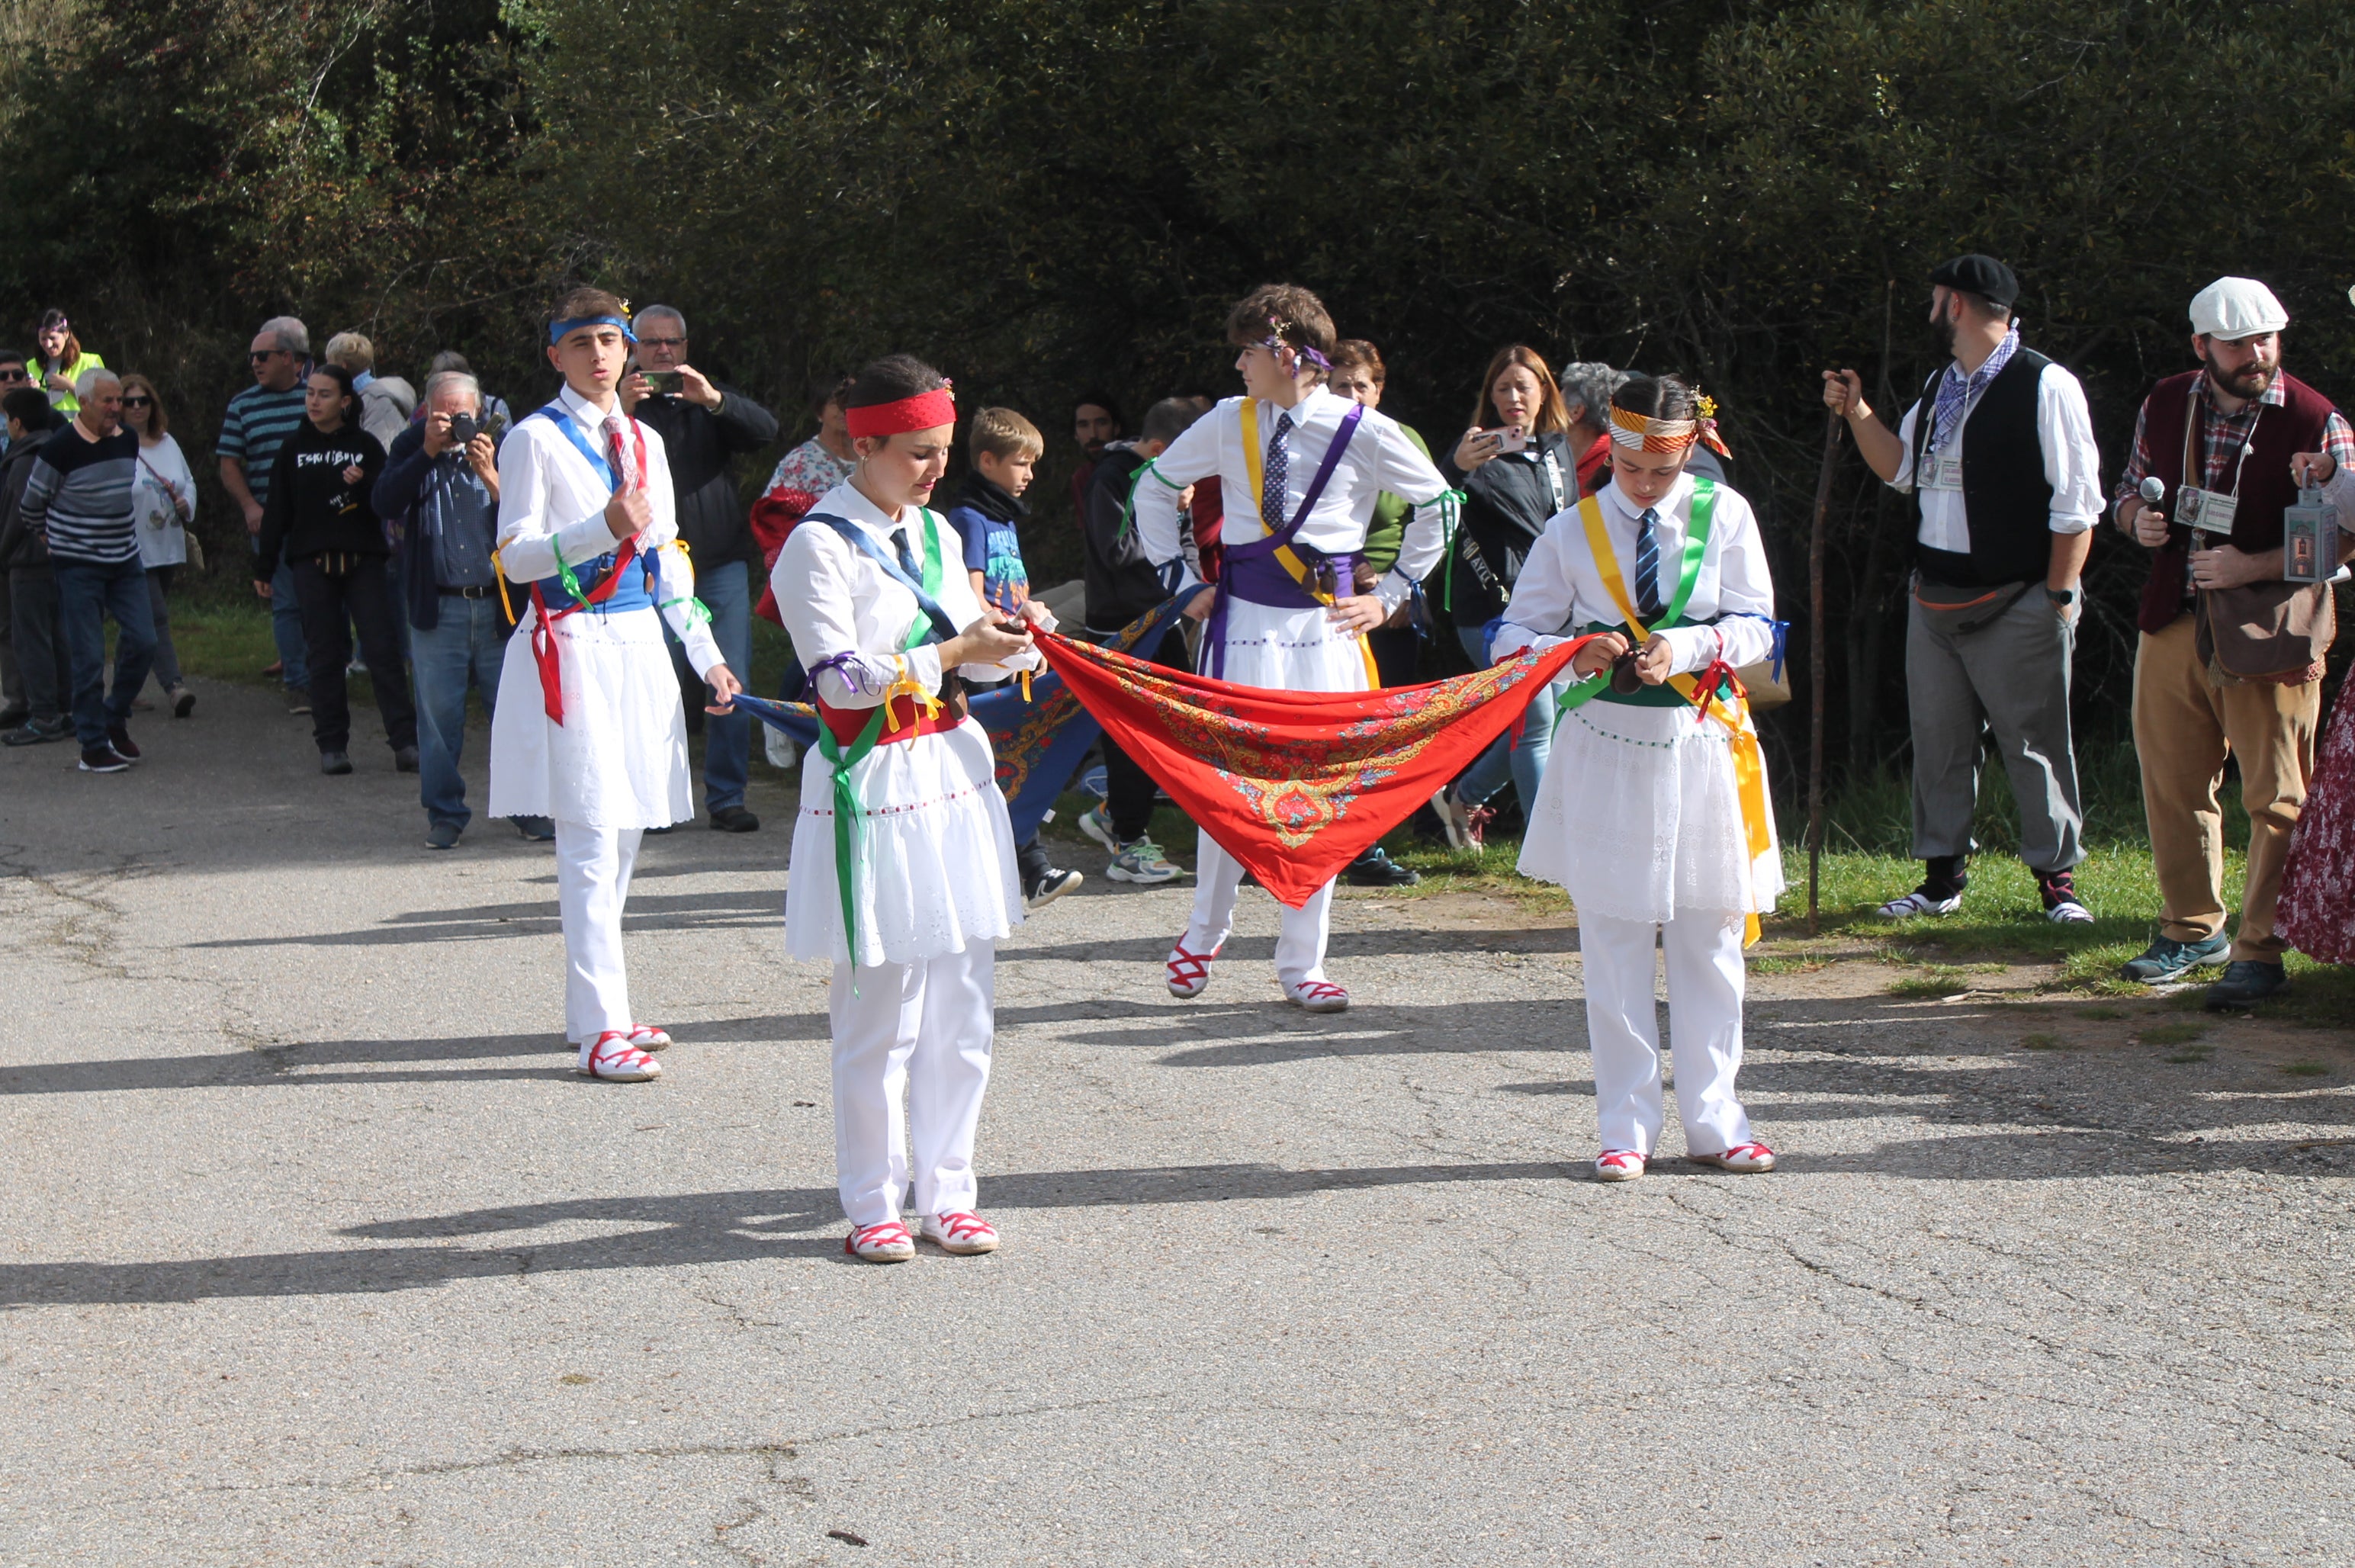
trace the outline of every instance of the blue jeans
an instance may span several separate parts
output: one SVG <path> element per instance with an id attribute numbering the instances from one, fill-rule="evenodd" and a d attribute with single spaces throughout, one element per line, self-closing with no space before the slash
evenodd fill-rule
<path id="1" fill-rule="evenodd" d="M 126 725 L 132 703 L 149 676 L 155 645 L 146 573 L 136 556 L 124 562 L 104 563 L 53 559 L 60 631 L 68 649 L 71 685 L 70 706 L 78 739 L 85 750 L 106 743 L 110 728 Z M 105 682 L 103 618 L 112 613 L 118 625 L 115 673 L 111 695 Z"/>
<path id="2" fill-rule="evenodd" d="M 748 569 L 741 560 L 719 564 L 697 577 L 696 594 L 710 613 L 709 628 L 725 664 L 741 681 L 750 668 L 751 597 Z M 708 814 L 742 805 L 748 782 L 752 719 L 741 711 L 724 717 L 706 716 L 704 726 L 705 753 L 704 763 L 705 808 Z M 683 647 L 665 626 L 683 683 L 696 681 Z"/>
<path id="3" fill-rule="evenodd" d="M 478 692 L 486 713 L 494 709 L 509 631 L 496 597 L 470 599 L 445 594 L 439 598 L 438 625 L 431 629 L 410 627 L 413 686 L 417 712 L 421 804 L 432 824 L 451 824 L 463 830 L 471 820 L 460 769 L 468 687 Z"/>
<path id="4" fill-rule="evenodd" d="M 282 557 L 273 573 L 271 606 L 273 641 L 282 667 L 282 682 L 286 687 L 307 689 L 309 683 L 307 647 L 290 562 Z M 258 554 L 258 541 L 250 536 L 250 548 Z"/>
<path id="5" fill-rule="evenodd" d="M 1558 696 L 1568 683 L 1557 682 L 1538 692 L 1528 705 L 1516 746 L 1509 736 L 1501 737 L 1456 781 L 1456 797 L 1467 805 L 1482 805 L 1500 792 L 1509 776 L 1525 816 L 1533 809 L 1550 749 L 1556 719 Z M 1459 628 L 1459 640 L 1476 668 L 1486 667 L 1485 628 Z"/>

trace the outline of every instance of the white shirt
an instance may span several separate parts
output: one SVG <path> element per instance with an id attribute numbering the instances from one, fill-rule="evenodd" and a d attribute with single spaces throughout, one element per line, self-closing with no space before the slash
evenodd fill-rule
<path id="1" fill-rule="evenodd" d="M 1395 608 L 1437 561 L 1444 543 L 1439 499 L 1450 491 L 1446 480 L 1394 421 L 1369 408 L 1316 506 L 1294 537 L 1297 542 L 1325 555 L 1361 551 L 1377 500 L 1385 489 L 1415 503 L 1395 566 L 1372 590 L 1386 605 Z M 1136 486 L 1134 518 L 1144 552 L 1173 593 L 1184 594 L 1201 581 L 1188 554 L 1177 498 L 1182 488 L 1216 474 L 1221 478 L 1226 514 L 1221 539 L 1229 545 L 1251 542 L 1267 535 L 1250 481 L 1241 422 L 1242 398 L 1225 400 L 1180 435 L 1151 466 L 1162 483 Z M 1310 390 L 1292 411 L 1283 510 L 1286 521 L 1296 512 L 1352 403 L 1320 386 Z M 1256 409 L 1263 455 L 1286 410 L 1262 400 Z"/>
<path id="2" fill-rule="evenodd" d="M 943 673 L 939 643 L 905 650 L 907 633 L 922 613 L 916 597 L 866 552 L 831 526 L 805 518 L 794 528 L 772 570 L 771 582 L 783 622 L 820 696 L 833 708 L 873 708 L 902 673 L 929 691 L 939 688 Z M 847 480 L 826 493 L 810 511 L 847 518 L 894 560 L 893 530 L 904 528 L 922 581 L 923 566 L 936 541 L 943 567 L 936 602 L 960 632 L 986 613 L 963 564 L 962 538 L 940 513 L 931 531 L 922 512 L 911 507 L 896 521 Z M 998 664 L 965 664 L 958 672 L 978 680 L 998 680 L 1020 669 L 1043 667 L 1036 648 Z"/>
<path id="3" fill-rule="evenodd" d="M 1689 675 L 1721 658 L 1737 666 L 1756 663 L 1773 652 L 1774 596 L 1766 553 L 1753 508 L 1743 496 L 1722 484 L 1717 485 L 1707 545 L 1683 615 L 1697 622 L 1729 616 L 1715 625 L 1693 625 L 1662 631 L 1675 654 L 1671 673 Z M 1591 552 L 1580 508 L 1573 507 L 1550 518 L 1525 561 L 1494 642 L 1492 657 L 1500 659 L 1530 647 L 1544 648 L 1578 635 L 1591 623 L 1622 626 L 1623 617 Z M 1657 507 L 1656 533 L 1660 551 L 1659 589 L 1663 601 L 1673 601 L 1680 577 L 1695 486 L 1689 473 L 1681 475 Z M 1606 532 L 1631 605 L 1638 595 L 1635 567 L 1642 507 L 1623 494 L 1614 481 L 1597 494 Z"/>
<path id="4" fill-rule="evenodd" d="M 193 509 L 196 497 L 195 481 L 177 442 L 166 432 L 154 446 L 142 442 L 133 485 L 133 508 L 142 563 L 144 568 L 182 564 L 186 560 L 185 528 L 170 486 L 175 486 Z"/>
<path id="5" fill-rule="evenodd" d="M 2099 478 L 2099 455 L 2082 385 L 2074 376 L 2056 363 L 2048 363 L 2041 374 L 2037 394 L 2037 425 L 2046 479 L 2052 491 L 2049 525 L 2052 533 L 2073 534 L 2092 528 L 2105 507 Z M 1928 485 L 1932 455 L 1925 452 L 1921 454 L 1922 518 L 1918 538 L 1923 546 L 1955 554 L 1968 554 L 1971 547 L 1963 491 L 1958 487 L 1938 488 Z M 1907 494 L 1913 492 L 1913 445 L 1925 404 L 1918 400 L 1906 413 L 1897 432 L 1907 454 L 1890 487 Z M 1960 461 L 1976 399 L 1966 409 L 1942 456 Z"/>
<path id="6" fill-rule="evenodd" d="M 604 478 L 552 421 L 533 415 L 516 424 L 498 448 L 500 497 L 497 544 L 500 565 L 510 581 L 526 584 L 558 575 L 558 560 L 574 567 L 616 550 L 618 545 L 603 516 L 613 493 Z M 723 660 L 708 627 L 693 620 L 687 603 L 694 595 L 694 571 L 685 549 L 678 544 L 672 478 L 658 432 L 640 423 L 636 432 L 644 438 L 645 492 L 653 518 L 639 537 L 639 550 L 659 549 L 658 576 L 664 599 L 675 602 L 662 611 L 699 677 Z M 609 446 L 601 428 L 605 414 L 567 385 L 555 400 L 594 452 L 606 455 Z"/>

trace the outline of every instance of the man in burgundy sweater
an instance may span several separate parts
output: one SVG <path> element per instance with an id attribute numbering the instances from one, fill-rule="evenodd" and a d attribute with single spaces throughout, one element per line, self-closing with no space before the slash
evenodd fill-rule
<path id="1" fill-rule="evenodd" d="M 2153 552 L 2152 573 L 2140 603 L 2132 720 L 2163 911 L 2159 937 L 2122 973 L 2147 984 L 2179 978 L 2200 965 L 2231 961 L 2204 999 L 2211 1008 L 2249 1005 L 2282 987 L 2284 944 L 2273 926 L 2286 854 L 2314 764 L 2322 666 L 2240 680 L 2220 673 L 2199 646 L 2203 595 L 2283 578 L 2284 509 L 2296 500 L 2292 455 L 2324 452 L 2340 464 L 2355 460 L 2355 432 L 2328 400 L 2281 368 L 2280 334 L 2288 314 L 2263 283 L 2228 276 L 2205 288 L 2191 303 L 2192 347 L 2202 368 L 2161 380 L 2141 406 L 2133 455 L 2116 488 L 2116 525 Z M 2228 754 L 2237 759 L 2251 831 L 2239 932 L 2228 944 L 2222 899 L 2222 828 L 2216 795 Z M 2195 531 L 2179 520 L 2195 507 L 2211 523 L 2228 511 L 2229 528 Z M 2147 505 L 2138 494 L 2147 476 L 2165 485 L 2165 500 Z"/>

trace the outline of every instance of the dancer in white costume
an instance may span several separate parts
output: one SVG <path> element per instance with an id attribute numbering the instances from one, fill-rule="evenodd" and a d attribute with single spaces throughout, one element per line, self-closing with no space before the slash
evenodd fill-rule
<path id="1" fill-rule="evenodd" d="M 1672 379 L 1635 379 L 1614 394 L 1611 418 L 1613 483 L 1550 521 L 1524 565 L 1493 646 L 1498 659 L 1589 632 L 1604 634 L 1574 660 L 1575 674 L 1596 678 L 1569 690 L 1524 841 L 1520 871 L 1566 887 L 1577 907 L 1602 1149 L 1595 1170 L 1604 1181 L 1641 1177 L 1664 1127 L 1663 1080 L 1654 999 L 1655 944 L 1666 954 L 1678 1106 L 1689 1157 L 1739 1173 L 1772 1169 L 1775 1156 L 1753 1136 L 1734 1088 L 1742 1053 L 1745 940 L 1784 886 L 1755 736 L 1731 670 L 1769 656 L 1774 645 L 1773 590 L 1761 536 L 1751 506 L 1733 490 L 1684 472 L 1693 442 L 1705 438 L 1721 453 L 1705 407 L 1690 388 Z"/>
<path id="2" fill-rule="evenodd" d="M 953 1254 L 994 1252 L 998 1234 L 978 1216 L 974 1147 L 994 1036 L 994 946 L 1023 918 L 1015 846 L 986 731 L 964 712 L 961 676 L 994 680 L 1042 664 L 1028 628 L 1054 623 L 1034 601 L 1013 629 L 975 596 L 955 528 L 927 506 L 951 452 L 955 411 L 944 379 L 920 360 L 896 355 L 862 368 L 847 396 L 846 413 L 859 461 L 850 479 L 826 493 L 794 529 L 771 572 L 776 603 L 812 686 L 822 725 L 820 747 L 805 755 L 786 908 L 787 951 L 835 965 L 829 997 L 839 1195 L 852 1227 L 844 1249 L 867 1262 L 904 1262 L 916 1250 L 901 1205 L 911 1204 L 922 1235 Z"/>
<path id="3" fill-rule="evenodd" d="M 497 562 L 504 576 L 531 594 L 505 655 L 491 742 L 489 815 L 553 817 L 560 910 L 567 951 L 566 1025 L 584 1075 L 623 1082 L 647 1082 L 661 1072 L 648 1053 L 671 1043 L 664 1030 L 634 1021 L 628 1000 L 620 921 L 642 832 L 693 816 L 683 709 L 657 613 L 668 617 L 721 713 L 740 687 L 703 624 L 687 550 L 677 543 L 670 476 L 659 437 L 622 414 L 615 395 L 632 339 L 623 303 L 601 290 L 575 290 L 555 310 L 548 357 L 566 380 L 557 399 L 519 423 L 501 444 Z"/>
<path id="4" fill-rule="evenodd" d="M 1301 691 L 1362 691 L 1379 685 L 1364 634 L 1383 623 L 1440 558 L 1455 493 L 1394 420 L 1328 391 L 1322 385 L 1336 331 L 1317 296 L 1295 285 L 1266 285 L 1237 304 L 1227 323 L 1246 390 L 1195 422 L 1139 475 L 1133 496 L 1141 548 L 1192 617 L 1208 619 L 1199 663 L 1202 673 L 1236 683 Z M 1205 832 L 1198 837 L 1198 891 L 1190 923 L 1167 960 L 1168 989 L 1181 998 L 1200 995 L 1231 926 L 1243 868 Z M 1312 1012 L 1340 1012 L 1349 997 L 1324 973 L 1332 887 L 1329 881 L 1301 908 L 1282 910 L 1274 968 L 1286 998 Z M 1189 485 L 1216 475 L 1229 501 L 1223 533 L 1225 562 L 1217 589 L 1207 589 L 1186 553 L 1178 499 Z M 1415 504 L 1394 567 L 1366 594 L 1353 592 L 1353 571 L 1378 499 L 1386 489 Z"/>

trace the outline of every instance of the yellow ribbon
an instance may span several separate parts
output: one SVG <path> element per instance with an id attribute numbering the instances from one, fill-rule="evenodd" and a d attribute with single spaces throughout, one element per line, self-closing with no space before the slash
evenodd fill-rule
<path id="1" fill-rule="evenodd" d="M 1265 531 L 1263 459 L 1255 400 L 1246 397 L 1241 400 L 1241 412 L 1249 486 L 1263 531 Z M 1321 590 L 1315 582 L 1305 561 L 1286 544 L 1278 547 L 1273 555 L 1305 592 L 1325 607 L 1333 606 L 1336 596 Z M 1382 689 L 1378 667 L 1369 641 L 1360 632 L 1357 639 L 1369 689 Z"/>
<path id="2" fill-rule="evenodd" d="M 505 573 L 498 550 L 495 548 L 491 559 L 499 589 L 504 614 L 512 626 L 517 619 L 508 596 L 508 581 Z"/>
<path id="3" fill-rule="evenodd" d="M 1713 711 L 1708 697 L 1689 675 L 1672 675 L 1668 683 L 1708 716 L 1728 727 L 1748 851 L 1753 866 L 1773 848 L 1764 779 L 1763 753 L 1745 693 L 1738 688 L 1731 699 L 1719 699 Z M 1579 510 L 1592 554 L 1606 589 L 1625 624 L 1634 631 L 1639 647 L 1649 637 L 1625 590 L 1597 498 L 1590 495 L 1581 500 Z M 1756 911 L 1745 911 L 1743 946 L 1757 943 L 1762 931 Z"/>

